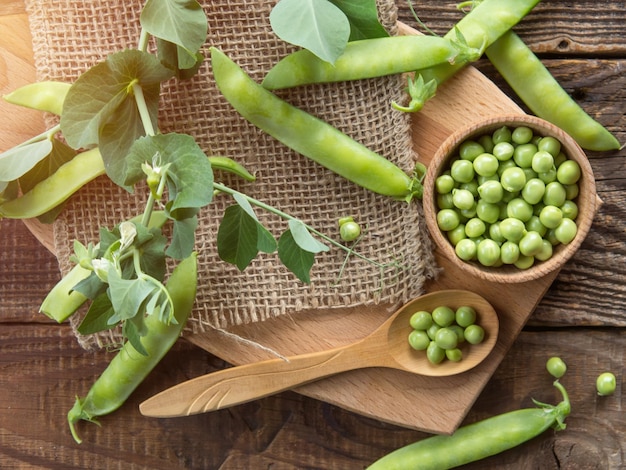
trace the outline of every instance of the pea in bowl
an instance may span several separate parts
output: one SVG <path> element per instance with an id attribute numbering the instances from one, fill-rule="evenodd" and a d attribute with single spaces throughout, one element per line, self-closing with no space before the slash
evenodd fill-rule
<path id="1" fill-rule="evenodd" d="M 594 177 L 585 153 L 572 137 L 553 124 L 531 115 L 508 115 L 489 118 L 454 133 L 442 144 L 431 161 L 424 182 L 423 206 L 427 225 L 431 235 L 441 252 L 464 271 L 485 280 L 504 283 L 518 283 L 540 278 L 560 268 L 576 252 L 589 231 L 595 214 L 597 201 Z"/>

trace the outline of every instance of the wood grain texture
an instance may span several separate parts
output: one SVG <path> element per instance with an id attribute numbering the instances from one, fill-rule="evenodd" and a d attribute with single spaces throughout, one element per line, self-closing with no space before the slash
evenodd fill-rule
<path id="1" fill-rule="evenodd" d="M 80 446 L 73 444 L 64 418 L 76 394 L 83 394 L 112 357 L 106 353 L 85 353 L 76 343 L 68 326 L 56 326 L 37 314 L 40 301 L 59 276 L 54 259 L 19 222 L 4 220 L 0 222 L 0 467 L 14 469 L 54 468 L 195 469 L 360 469 L 392 449 L 427 436 L 426 434 L 379 422 L 297 393 L 287 392 L 209 415 L 170 420 L 153 420 L 140 417 L 138 403 L 165 387 L 227 366 L 222 360 L 181 340 L 143 385 L 119 411 L 102 419 L 102 428 L 85 423 L 80 429 L 86 441 Z M 570 370 L 563 381 L 571 394 L 573 409 L 565 432 L 547 433 L 521 447 L 465 468 L 517 470 L 521 468 L 616 469 L 626 467 L 625 371 L 626 331 L 625 229 L 626 150 L 606 155 L 589 155 L 603 204 L 584 246 L 562 270 L 465 418 L 467 423 L 531 404 L 531 398 L 552 402 L 558 398 L 543 367 L 547 358 L 558 354 L 567 361 Z M 626 68 L 626 27 L 622 1 L 568 1 L 544 0 L 517 30 L 560 81 L 588 111 L 626 142 Z M 28 127 L 41 122 L 36 115 L 19 121 L 13 110 L 0 103 L 0 151 L 20 140 L 19 133 L 32 135 Z M 425 21 L 438 32 L 446 32 L 459 15 L 453 9 L 455 2 L 416 2 Z M 3 38 L 16 21 L 26 21 L 21 0 L 0 3 L 0 30 Z M 598 398 L 592 388 L 596 375 L 610 369 L 618 376 L 618 390 L 612 397 Z M 515 100 L 488 63 L 478 63 L 478 68 Z M 559 16 L 558 38 L 576 38 L 564 49 L 554 49 L 548 44 L 558 44 L 552 22 Z M 0 90 L 5 93 L 6 62 L 0 39 Z M 357 321 L 353 331 L 336 331 L 337 338 L 361 334 Z M 398 1 L 401 19 L 411 19 L 405 1 Z M 34 71 L 27 65 L 19 69 L 28 75 Z"/>

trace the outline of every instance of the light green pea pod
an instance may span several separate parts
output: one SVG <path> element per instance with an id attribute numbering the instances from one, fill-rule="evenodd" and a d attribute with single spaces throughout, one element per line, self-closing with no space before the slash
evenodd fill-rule
<path id="1" fill-rule="evenodd" d="M 213 169 L 220 171 L 225 171 L 236 175 L 248 181 L 255 181 L 256 177 L 248 171 L 245 167 L 234 160 L 228 157 L 222 156 L 209 156 L 208 158 L 210 162 Z"/>
<path id="2" fill-rule="evenodd" d="M 12 104 L 40 111 L 49 112 L 60 116 L 62 113 L 63 104 L 66 96 L 72 84 L 55 81 L 44 81 L 30 84 L 21 87 L 8 94 L 3 96 L 4 100 Z"/>

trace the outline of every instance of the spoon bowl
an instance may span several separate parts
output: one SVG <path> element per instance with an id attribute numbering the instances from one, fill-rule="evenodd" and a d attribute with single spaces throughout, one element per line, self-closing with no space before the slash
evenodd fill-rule
<path id="1" fill-rule="evenodd" d="M 487 357 L 495 345 L 499 328 L 498 316 L 492 306 L 480 295 L 464 290 L 443 290 L 424 295 L 408 303 L 399 309 L 371 334 L 354 343 L 328 350 L 293 356 L 283 359 L 273 359 L 229 368 L 189 380 L 163 391 L 140 404 L 140 411 L 144 416 L 161 417 L 185 416 L 220 409 L 254 400 L 345 371 L 371 367 L 386 367 L 429 376 L 446 376 L 462 373 L 474 367 Z M 433 311 L 436 307 L 445 305 L 453 309 L 463 306 L 473 307 L 477 313 L 477 322 L 485 331 L 485 340 L 477 345 L 462 344 L 463 358 L 460 362 L 446 361 L 439 364 L 430 363 L 424 351 L 416 351 L 409 345 L 408 336 L 412 329 L 409 321 L 413 313 L 420 310 Z"/>

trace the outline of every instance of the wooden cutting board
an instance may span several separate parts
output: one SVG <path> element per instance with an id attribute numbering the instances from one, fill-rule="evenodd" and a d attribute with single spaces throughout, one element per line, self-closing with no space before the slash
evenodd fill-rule
<path id="1" fill-rule="evenodd" d="M 556 272 L 538 280 L 516 285 L 486 284 L 456 269 L 438 253 L 437 260 L 442 270 L 438 279 L 427 285 L 427 291 L 452 288 L 463 288 L 479 293 L 492 303 L 500 317 L 500 334 L 495 349 L 486 361 L 470 371 L 456 376 L 440 378 L 418 376 L 395 370 L 371 369 L 348 372 L 299 387 L 297 392 L 385 422 L 434 433 L 451 433 L 457 428 L 510 347 L 530 315 L 556 276 Z M 334 309 L 329 311 L 299 312 L 263 322 L 233 327 L 226 331 L 214 330 L 187 336 L 187 340 L 232 364 L 241 364 L 263 359 L 309 352 L 339 346 L 364 337 L 382 323 L 391 312 L 390 306 L 380 306 L 360 309 Z M 458 74 L 438 90 L 437 94 L 413 120 L 413 138 L 420 161 L 427 165 L 438 147 L 454 130 L 495 114 L 523 113 L 521 109 L 490 81 L 471 66 Z M 31 52 L 23 46 L 30 41 L 26 17 L 21 12 L 11 19 L 14 31 L 5 37 L 0 45 L 0 63 L 4 65 L 1 76 L 7 79 L 1 83 L 3 94 L 35 78 Z M 0 123 L 10 129 L 9 140 L 2 140 L 2 151 L 23 140 L 21 134 L 35 135 L 35 128 L 41 129 L 40 119 L 31 117 L 15 119 L 15 115 L 5 114 Z M 27 225 L 44 245 L 53 250 L 51 228 L 26 220 Z M 401 24 L 402 29 L 409 34 L 414 32 Z M 164 388 L 175 384 L 163 384 Z"/>

